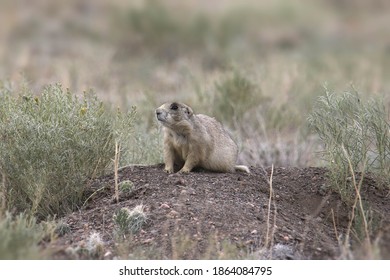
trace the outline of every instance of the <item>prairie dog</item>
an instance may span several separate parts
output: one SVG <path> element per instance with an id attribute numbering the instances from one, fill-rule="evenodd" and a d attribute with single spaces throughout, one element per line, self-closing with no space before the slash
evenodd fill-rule
<path id="1" fill-rule="evenodd" d="M 241 171 L 250 173 L 249 168 L 243 165 L 236 165 L 238 153 L 238 147 L 230 135 L 218 121 L 211 117 L 201 114 L 195 114 L 191 108 L 183 103 L 174 102 L 164 104 L 155 110 L 157 119 L 163 126 L 164 138 L 164 155 L 165 171 L 169 173 L 173 173 L 175 164 L 181 168 L 179 173 L 187 173 L 197 166 L 211 171 L 220 172 L 228 172 Z"/>

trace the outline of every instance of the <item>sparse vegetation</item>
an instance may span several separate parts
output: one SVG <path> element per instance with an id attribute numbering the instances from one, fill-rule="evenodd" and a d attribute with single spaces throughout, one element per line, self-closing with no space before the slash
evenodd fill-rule
<path id="1" fill-rule="evenodd" d="M 129 193 L 134 190 L 134 185 L 132 181 L 128 180 L 123 180 L 125 181 L 121 181 L 118 186 L 119 187 L 119 191 L 125 193 Z"/>
<path id="2" fill-rule="evenodd" d="M 55 228 L 55 232 L 57 236 L 62 236 L 70 232 L 71 232 L 70 226 L 66 223 L 65 222 L 60 220 L 61 221 L 58 221 Z"/>
<path id="3" fill-rule="evenodd" d="M 86 249 L 89 255 L 89 257 L 94 258 L 102 258 L 104 253 L 104 250 L 105 246 L 99 233 L 96 232 L 92 232 L 88 240 L 86 245 Z"/>
<path id="4" fill-rule="evenodd" d="M 324 149 L 322 155 L 329 167 L 330 171 L 331 186 L 340 194 L 341 198 L 351 206 L 350 221 L 343 242 L 342 250 L 343 258 L 352 258 L 350 249 L 351 235 L 361 242 L 364 254 L 368 259 L 380 258 L 380 252 L 372 240 L 373 232 L 378 231 L 378 218 L 373 213 L 370 206 L 365 203 L 361 196 L 361 190 L 364 178 L 368 173 L 375 174 L 380 187 L 388 187 L 390 176 L 389 170 L 390 162 L 390 130 L 389 115 L 382 101 L 377 99 L 364 100 L 358 93 L 347 92 L 342 94 L 330 93 L 327 89 L 325 95 L 320 98 L 308 120 L 311 126 L 318 134 L 323 144 Z"/>
<path id="5" fill-rule="evenodd" d="M 138 232 L 146 222 L 147 218 L 143 205 L 138 205 L 131 210 L 125 207 L 120 209 L 114 216 L 113 218 L 116 226 L 117 232 L 119 236 L 129 234 L 134 234 Z"/>
<path id="6" fill-rule="evenodd" d="M 386 108 L 381 101 L 374 99 L 366 101 L 356 93 L 351 93 L 347 92 L 343 94 L 331 93 L 327 90 L 325 95 L 320 97 L 312 113 L 309 118 L 309 123 L 319 136 L 323 144 L 324 148 L 322 154 L 323 158 L 328 164 L 330 168 L 332 181 L 344 200 L 351 201 L 355 196 L 355 190 L 352 183 L 351 176 L 351 169 L 360 173 L 362 177 L 368 172 L 373 172 L 388 185 L 390 178 L 390 125 Z"/>

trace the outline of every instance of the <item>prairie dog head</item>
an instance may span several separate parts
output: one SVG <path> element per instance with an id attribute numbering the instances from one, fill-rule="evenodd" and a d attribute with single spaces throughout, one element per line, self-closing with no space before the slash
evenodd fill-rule
<path id="1" fill-rule="evenodd" d="M 156 109 L 156 117 L 159 122 L 164 126 L 174 131 L 179 133 L 190 129 L 191 119 L 193 116 L 193 110 L 188 106 L 182 103 L 174 102 L 170 103 L 165 103 Z"/>

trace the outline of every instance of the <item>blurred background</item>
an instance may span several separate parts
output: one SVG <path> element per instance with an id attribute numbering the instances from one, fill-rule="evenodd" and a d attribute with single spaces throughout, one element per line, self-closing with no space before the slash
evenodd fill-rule
<path id="1" fill-rule="evenodd" d="M 331 91 L 357 91 L 363 96 L 382 96 L 387 102 L 390 91 L 390 2 L 385 0 L 272 0 L 220 1 L 140 0 L 133 1 L 117 0 L 62 1 L 56 0 L 1 0 L 0 5 L 0 79 L 4 86 L 15 88 L 28 86 L 37 94 L 48 84 L 59 83 L 78 95 L 92 88 L 107 104 L 125 109 L 136 105 L 138 113 L 136 145 L 155 147 L 159 141 L 159 133 L 154 117 L 154 109 L 161 103 L 172 100 L 183 101 L 193 107 L 195 112 L 213 115 L 231 129 L 241 148 L 240 163 L 266 166 L 272 164 L 298 166 L 319 165 L 317 151 L 321 150 L 314 135 L 308 129 L 306 119 L 318 96 L 324 93 L 324 85 Z M 143 154 L 129 161 L 148 163 L 161 162 L 161 150 L 153 149 L 153 155 Z"/>

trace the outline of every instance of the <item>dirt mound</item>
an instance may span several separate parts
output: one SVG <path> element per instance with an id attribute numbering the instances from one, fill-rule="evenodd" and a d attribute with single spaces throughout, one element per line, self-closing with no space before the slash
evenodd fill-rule
<path id="1" fill-rule="evenodd" d="M 132 191 L 121 191 L 120 202 L 116 203 L 114 196 L 114 176 L 110 175 L 90 182 L 91 193 L 85 208 L 64 218 L 68 231 L 56 241 L 55 249 L 57 258 L 79 258 L 92 257 L 86 255 L 70 253 L 69 247 L 85 248 L 92 233 L 99 233 L 104 243 L 104 251 L 99 257 L 112 258 L 123 257 L 196 259 L 203 258 L 230 258 L 244 257 L 282 259 L 337 259 L 343 254 L 339 243 L 345 235 L 349 222 L 350 208 L 343 204 L 338 195 L 327 188 L 326 169 L 320 168 L 275 168 L 272 177 L 273 199 L 269 207 L 271 169 L 251 168 L 251 174 L 236 173 L 232 174 L 212 173 L 201 171 L 184 174 L 165 174 L 162 164 L 154 166 L 135 166 L 122 169 L 119 173 L 119 181 L 130 180 L 133 184 Z M 390 258 L 390 230 L 389 223 L 390 199 L 388 193 L 377 188 L 374 180 L 365 178 L 362 194 L 366 208 L 370 215 L 371 228 L 375 229 L 372 240 L 379 236 L 378 243 L 383 258 Z M 113 216 L 122 207 L 131 208 L 143 204 L 148 218 L 147 222 L 138 233 L 119 242 L 115 234 Z M 351 244 L 354 257 L 366 257 L 358 241 L 359 229 L 351 231 Z"/>

